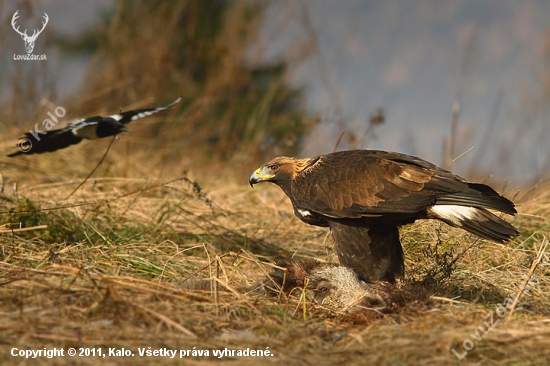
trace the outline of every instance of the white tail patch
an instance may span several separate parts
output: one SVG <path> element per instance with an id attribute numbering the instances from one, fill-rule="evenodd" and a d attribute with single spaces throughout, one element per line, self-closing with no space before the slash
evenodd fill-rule
<path id="1" fill-rule="evenodd" d="M 462 221 L 468 220 L 479 219 L 478 209 L 471 207 L 462 206 L 454 205 L 435 205 L 428 208 L 428 213 L 432 216 L 443 220 L 449 223 L 453 224 L 457 226 L 462 226 Z"/>
<path id="2" fill-rule="evenodd" d="M 302 217 L 312 216 L 311 215 L 311 213 L 307 210 L 304 209 L 304 210 L 298 208 L 296 209 Z"/>

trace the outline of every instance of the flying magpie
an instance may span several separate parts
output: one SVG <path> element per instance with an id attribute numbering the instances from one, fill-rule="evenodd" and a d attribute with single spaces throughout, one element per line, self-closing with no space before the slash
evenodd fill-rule
<path id="1" fill-rule="evenodd" d="M 134 110 L 120 113 L 104 117 L 100 116 L 95 116 L 81 119 L 68 125 L 67 127 L 60 129 L 48 131 L 33 132 L 29 131 L 20 140 L 18 144 L 19 151 L 9 154 L 8 157 L 12 157 L 25 154 L 40 154 L 46 152 L 52 152 L 78 143 L 84 139 L 97 139 L 116 135 L 121 132 L 126 132 L 130 130 L 124 125 L 138 119 L 150 116 L 161 111 L 168 109 L 181 101 L 181 97 L 172 103 L 162 107 Z"/>

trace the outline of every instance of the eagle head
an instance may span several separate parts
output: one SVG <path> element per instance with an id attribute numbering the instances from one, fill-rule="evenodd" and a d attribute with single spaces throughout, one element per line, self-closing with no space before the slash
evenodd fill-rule
<path id="1" fill-rule="evenodd" d="M 271 182 L 280 185 L 289 183 L 299 171 L 301 160 L 282 156 L 273 159 L 254 171 L 248 180 L 252 188 L 254 184 L 262 182 Z"/>

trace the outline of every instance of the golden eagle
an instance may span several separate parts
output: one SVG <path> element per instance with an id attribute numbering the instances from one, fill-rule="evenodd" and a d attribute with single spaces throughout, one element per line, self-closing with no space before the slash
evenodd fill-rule
<path id="1" fill-rule="evenodd" d="M 353 150 L 339 152 L 303 159 L 278 157 L 263 165 L 252 174 L 249 180 L 251 185 L 262 182 L 272 182 L 279 186 L 291 200 L 295 215 L 307 224 L 330 228 L 335 247 L 340 263 L 351 268 L 367 281 L 383 279 L 392 282 L 404 273 L 404 261 L 398 226 L 411 223 L 418 219 L 438 219 L 452 226 L 464 229 L 483 238 L 502 243 L 519 234 L 516 228 L 486 209 L 490 209 L 513 215 L 517 212 L 513 203 L 487 185 L 470 182 L 448 171 L 417 157 L 399 153 L 374 150 Z"/>

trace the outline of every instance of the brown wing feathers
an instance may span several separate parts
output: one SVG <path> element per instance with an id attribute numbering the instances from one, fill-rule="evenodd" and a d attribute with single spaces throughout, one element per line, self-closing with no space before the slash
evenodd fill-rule
<path id="1" fill-rule="evenodd" d="M 494 209 L 509 214 L 516 213 L 513 203 L 501 196 L 488 186 L 480 184 L 468 183 L 460 177 L 440 168 L 429 170 L 417 163 L 418 158 L 409 162 L 404 161 L 401 154 L 394 154 L 401 159 L 394 161 L 388 158 L 394 156 L 387 152 L 385 161 L 379 155 L 357 154 L 348 154 L 331 154 L 323 157 L 313 166 L 308 168 L 307 175 L 298 174 L 294 181 L 292 193 L 293 200 L 311 210 L 331 216 L 342 217 L 358 217 L 364 214 L 392 213 L 396 214 L 420 212 L 430 205 L 436 204 L 469 206 Z"/>
<path id="2" fill-rule="evenodd" d="M 410 213 L 419 211 L 429 204 L 433 203 L 434 198 L 422 191 L 426 183 L 431 180 L 433 173 L 422 168 L 413 166 L 409 167 L 403 164 L 380 159 L 379 157 L 360 154 L 332 154 L 323 157 L 313 166 L 308 169 L 307 174 L 298 174 L 294 180 L 291 199 L 311 210 L 335 217 L 359 217 L 366 213 L 374 214 L 383 213 Z"/>

